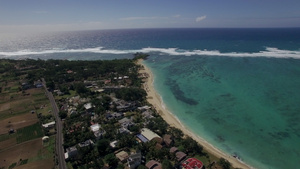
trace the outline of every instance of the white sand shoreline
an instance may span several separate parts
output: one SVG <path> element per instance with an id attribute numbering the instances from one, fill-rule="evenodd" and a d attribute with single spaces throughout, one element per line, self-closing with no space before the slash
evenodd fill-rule
<path id="1" fill-rule="evenodd" d="M 170 112 L 164 104 L 161 97 L 154 88 L 153 84 L 154 80 L 154 79 L 153 75 L 151 71 L 146 65 L 142 63 L 144 61 L 140 58 L 137 63 L 141 65 L 145 68 L 142 70 L 140 70 L 140 73 L 147 73 L 148 75 L 149 76 L 144 84 L 144 89 L 146 90 L 148 97 L 147 99 L 149 103 L 151 103 L 159 113 L 161 116 L 170 126 L 175 127 L 181 130 L 184 134 L 189 136 L 191 137 L 203 146 L 205 150 L 219 158 L 223 158 L 227 160 L 231 163 L 233 167 L 238 168 L 248 169 L 252 168 L 252 167 L 238 160 L 230 155 L 228 155 L 213 146 L 202 138 L 198 136 L 193 133 L 185 126 L 181 123 L 177 117 Z"/>

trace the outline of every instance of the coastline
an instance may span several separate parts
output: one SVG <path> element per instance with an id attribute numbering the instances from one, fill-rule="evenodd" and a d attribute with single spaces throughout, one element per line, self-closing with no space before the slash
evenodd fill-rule
<path id="1" fill-rule="evenodd" d="M 154 77 L 151 71 L 146 65 L 142 63 L 144 61 L 140 58 L 137 62 L 137 64 L 142 65 L 144 69 L 140 69 L 138 73 L 148 73 L 148 78 L 147 76 L 146 81 L 143 85 L 143 86 L 147 93 L 147 101 L 154 106 L 157 111 L 160 115 L 170 126 L 175 127 L 181 130 L 184 134 L 189 136 L 195 140 L 200 144 L 202 145 L 205 150 L 219 158 L 223 158 L 227 160 L 231 163 L 234 168 L 239 168 L 248 169 L 253 168 L 246 164 L 229 155 L 228 155 L 221 151 L 216 148 L 202 138 L 196 135 L 190 131 L 165 107 L 164 107 L 162 103 L 163 103 L 160 96 L 154 88 L 153 84 L 154 78 Z"/>

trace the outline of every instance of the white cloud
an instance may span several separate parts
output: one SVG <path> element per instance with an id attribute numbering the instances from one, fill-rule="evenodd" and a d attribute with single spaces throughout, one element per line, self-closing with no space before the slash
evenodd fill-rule
<path id="1" fill-rule="evenodd" d="M 182 16 L 178 14 L 173 16 L 174 18 L 178 18 Z"/>
<path id="2" fill-rule="evenodd" d="M 199 22 L 205 19 L 206 19 L 206 15 L 202 16 L 196 18 L 196 22 Z"/>

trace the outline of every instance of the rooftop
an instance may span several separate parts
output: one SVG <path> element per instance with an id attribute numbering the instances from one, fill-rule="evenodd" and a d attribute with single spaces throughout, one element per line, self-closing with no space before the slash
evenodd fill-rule
<path id="1" fill-rule="evenodd" d="M 97 123 L 95 124 L 94 124 L 90 126 L 92 131 L 95 132 L 99 131 L 99 130 L 101 126 Z"/>
<path id="2" fill-rule="evenodd" d="M 141 134 L 146 138 L 149 140 L 151 140 L 156 137 L 162 138 L 161 137 L 152 131 L 146 128 L 142 128 L 141 130 Z"/>
<path id="3" fill-rule="evenodd" d="M 182 163 L 182 165 L 183 169 L 202 169 L 203 165 L 203 163 L 199 160 L 195 158 L 190 158 L 188 159 Z"/>
<path id="4" fill-rule="evenodd" d="M 146 162 L 146 167 L 149 169 L 162 169 L 162 165 L 158 162 L 154 160 L 149 161 L 147 164 Z"/>
<path id="5" fill-rule="evenodd" d="M 124 151 L 122 151 L 120 152 L 115 154 L 116 157 L 121 161 L 127 160 L 128 158 L 128 153 Z"/>

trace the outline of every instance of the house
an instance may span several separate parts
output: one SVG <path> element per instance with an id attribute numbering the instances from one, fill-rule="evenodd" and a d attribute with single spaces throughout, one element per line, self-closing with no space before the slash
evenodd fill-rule
<path id="1" fill-rule="evenodd" d="M 117 146 L 118 142 L 117 140 L 110 142 L 110 146 L 113 148 L 115 148 Z"/>
<path id="2" fill-rule="evenodd" d="M 178 148 L 176 147 L 171 147 L 170 149 L 170 153 L 176 153 L 178 150 Z"/>
<path id="3" fill-rule="evenodd" d="M 132 122 L 132 119 L 129 119 L 126 117 L 118 121 L 122 128 L 126 128 L 127 129 L 135 124 Z"/>
<path id="4" fill-rule="evenodd" d="M 134 169 L 138 167 L 142 162 L 142 156 L 141 152 L 138 152 L 138 153 L 130 155 L 127 160 L 128 166 L 130 169 Z"/>
<path id="5" fill-rule="evenodd" d="M 90 139 L 88 140 L 87 140 L 84 142 L 82 142 L 78 144 L 80 148 L 81 147 L 86 147 L 92 145 L 94 145 L 94 142 Z"/>
<path id="6" fill-rule="evenodd" d="M 92 103 L 86 103 L 85 105 L 84 103 L 84 107 L 87 111 L 91 111 L 93 107 Z"/>
<path id="7" fill-rule="evenodd" d="M 96 139 L 98 139 L 102 138 L 103 135 L 107 133 L 106 132 L 105 130 L 100 130 L 102 131 L 98 130 L 100 131 L 94 132 L 94 137 L 95 135 Z"/>
<path id="8" fill-rule="evenodd" d="M 139 139 L 137 140 L 141 140 L 139 141 L 144 143 L 149 141 L 148 140 L 148 139 L 141 134 L 138 134 L 135 136 Z"/>
<path id="9" fill-rule="evenodd" d="M 93 131 L 96 138 L 98 139 L 102 137 L 106 132 L 105 130 L 100 130 L 101 128 L 101 126 L 97 123 L 90 126 L 90 127 L 92 131 Z"/>
<path id="10" fill-rule="evenodd" d="M 34 86 L 37 88 L 42 88 L 43 87 L 43 83 L 39 80 L 38 80 L 34 82 Z"/>
<path id="11" fill-rule="evenodd" d="M 202 169 L 203 167 L 203 163 L 199 160 L 195 158 L 188 158 L 188 159 L 184 161 L 181 165 L 182 165 L 182 168 L 187 169 Z"/>
<path id="12" fill-rule="evenodd" d="M 71 70 L 67 70 L 68 75 L 69 74 L 72 74 L 74 72 Z"/>
<path id="13" fill-rule="evenodd" d="M 66 149 L 65 158 L 65 159 L 72 158 L 76 158 L 78 154 L 78 150 L 77 150 L 76 146 L 72 146 L 74 147 L 70 147 Z"/>
<path id="14" fill-rule="evenodd" d="M 154 160 L 149 161 L 147 164 L 146 162 L 146 167 L 149 169 L 162 169 L 162 167 L 161 163 L 158 162 Z"/>
<path id="15" fill-rule="evenodd" d="M 181 161 L 186 158 L 187 154 L 184 153 L 180 151 L 178 152 L 176 152 L 176 155 L 175 153 L 177 161 Z"/>
<path id="16" fill-rule="evenodd" d="M 143 111 L 147 110 L 151 108 L 152 107 L 146 105 L 144 106 L 136 108 L 141 111 Z"/>
<path id="17" fill-rule="evenodd" d="M 130 131 L 126 128 L 121 127 L 121 128 L 118 129 L 118 131 L 120 134 L 125 133 L 130 133 Z"/>
<path id="18" fill-rule="evenodd" d="M 142 112 L 142 116 L 147 119 L 153 118 L 152 114 L 154 113 L 150 110 L 145 110 L 147 111 Z"/>
<path id="19" fill-rule="evenodd" d="M 155 138 L 157 138 L 155 137 L 162 138 L 160 136 L 150 130 L 146 128 L 142 128 L 141 131 L 141 135 L 142 135 L 149 141 L 150 141 Z"/>
<path id="20" fill-rule="evenodd" d="M 121 162 L 125 162 L 128 158 L 129 157 L 127 152 L 123 151 L 121 151 L 115 154 L 115 155 Z"/>
<path id="21" fill-rule="evenodd" d="M 106 114 L 106 119 L 109 120 L 115 119 L 119 119 L 124 116 L 122 112 L 112 112 L 114 113 L 110 112 Z"/>
<path id="22" fill-rule="evenodd" d="M 93 132 L 95 132 L 100 131 L 98 130 L 102 127 L 97 123 L 90 126 L 90 127 Z"/>
<path id="23" fill-rule="evenodd" d="M 55 121 L 54 121 L 44 124 L 41 125 L 45 128 L 51 128 L 55 126 Z"/>
<path id="24" fill-rule="evenodd" d="M 169 146 L 173 143 L 172 136 L 168 134 L 167 134 L 163 136 L 163 140 L 167 147 L 168 146 Z"/>

